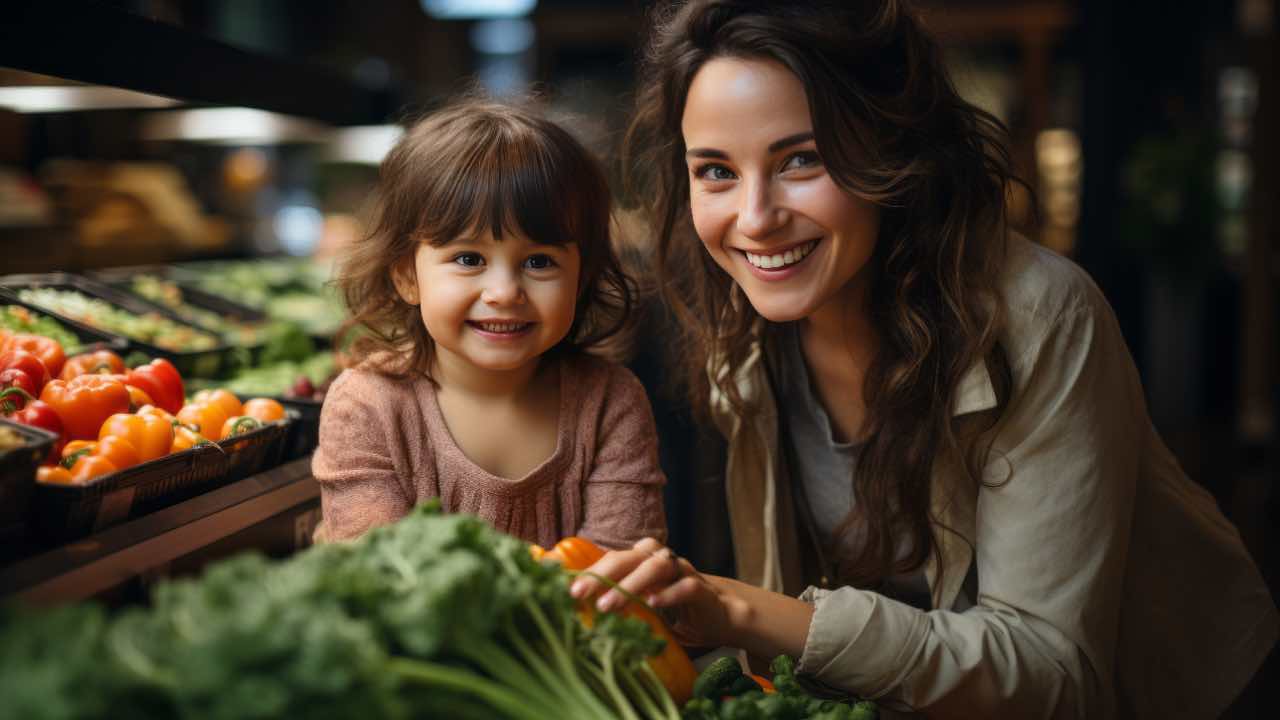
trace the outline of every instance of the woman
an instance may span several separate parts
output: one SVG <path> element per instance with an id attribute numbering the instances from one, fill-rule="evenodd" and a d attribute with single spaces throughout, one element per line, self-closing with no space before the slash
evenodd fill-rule
<path id="1" fill-rule="evenodd" d="M 1185 477 L 1150 425 L 1135 369 L 1106 300 L 1077 266 L 1008 232 L 1004 204 L 1011 178 L 997 120 L 959 99 L 916 15 L 900 1 L 767 3 L 741 0 L 695 0 L 664 12 L 655 28 L 628 148 L 659 238 L 657 274 L 687 333 L 691 399 L 711 416 L 728 441 L 726 480 L 738 580 L 704 575 L 652 539 L 608 555 L 592 568 L 675 613 L 675 632 L 686 645 L 742 647 L 755 656 L 798 655 L 800 671 L 829 687 L 935 717 L 1214 717 L 1239 693 L 1277 638 L 1276 608 L 1238 536 L 1205 492 Z M 571 589 L 607 610 L 622 605 L 621 595 L 584 576 Z"/>

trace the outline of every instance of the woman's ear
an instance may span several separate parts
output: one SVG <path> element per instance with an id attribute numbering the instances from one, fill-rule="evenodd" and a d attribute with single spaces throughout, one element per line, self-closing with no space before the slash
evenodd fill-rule
<path id="1" fill-rule="evenodd" d="M 397 292 L 403 301 L 410 305 L 416 306 L 420 304 L 416 275 L 415 256 L 411 254 L 392 265 L 391 272 L 391 278 Z"/>

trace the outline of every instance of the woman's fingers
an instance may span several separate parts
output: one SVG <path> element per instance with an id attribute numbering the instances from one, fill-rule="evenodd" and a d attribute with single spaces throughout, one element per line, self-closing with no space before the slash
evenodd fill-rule
<path id="1" fill-rule="evenodd" d="M 672 607 L 681 605 L 694 599 L 696 594 L 704 589 L 700 578 L 692 576 L 685 576 L 667 587 L 648 595 L 646 600 L 650 606 L 657 608 Z"/>
<path id="2" fill-rule="evenodd" d="M 580 599 L 591 597 L 601 593 L 596 602 L 597 609 L 605 612 L 618 609 L 627 603 L 627 594 L 643 597 L 666 587 L 688 575 L 697 573 L 687 561 L 677 557 L 673 551 L 651 538 L 645 538 L 634 545 L 632 550 L 611 552 L 589 568 L 571 585 L 570 592 L 573 597 Z M 617 588 L 612 588 L 592 575 L 597 575 L 617 582 Z"/>
<path id="3" fill-rule="evenodd" d="M 577 599 L 583 599 L 594 595 L 607 587 L 597 576 L 616 581 L 626 576 L 651 555 L 647 552 L 633 550 L 609 551 L 603 558 L 602 558 L 583 571 L 570 587 L 570 595 Z"/>

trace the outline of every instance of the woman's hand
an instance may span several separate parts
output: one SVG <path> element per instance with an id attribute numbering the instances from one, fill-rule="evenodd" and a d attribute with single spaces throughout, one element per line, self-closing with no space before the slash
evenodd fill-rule
<path id="1" fill-rule="evenodd" d="M 727 589 L 724 579 L 701 574 L 687 561 L 654 539 L 645 537 L 629 550 L 612 551 L 584 571 L 573 583 L 569 592 L 577 599 L 596 597 L 596 608 L 603 612 L 618 610 L 626 604 L 626 596 L 593 577 L 591 573 L 613 580 L 623 589 L 643 599 L 662 614 L 678 642 L 685 646 L 715 647 L 732 644 L 734 614 L 739 602 Z"/>

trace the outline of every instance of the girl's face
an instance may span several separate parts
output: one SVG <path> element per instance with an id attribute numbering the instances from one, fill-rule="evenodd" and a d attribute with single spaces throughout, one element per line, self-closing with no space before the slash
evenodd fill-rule
<path id="1" fill-rule="evenodd" d="M 437 346 L 437 362 L 444 367 L 457 367 L 458 360 L 475 369 L 504 372 L 535 369 L 538 358 L 566 337 L 574 320 L 580 265 L 579 251 L 575 243 L 559 246 L 534 243 L 522 234 L 506 233 L 500 242 L 487 232 L 471 237 L 455 239 L 443 245 L 419 244 L 414 259 L 414 276 L 399 272 L 394 275 L 398 292 L 405 301 L 420 306 L 422 321 Z"/>
<path id="2" fill-rule="evenodd" d="M 778 322 L 810 318 L 819 312 L 839 312 L 844 303 L 855 297 L 875 245 L 879 224 L 878 207 L 841 189 L 830 177 L 817 150 L 805 89 L 797 77 L 778 63 L 759 60 L 716 58 L 706 63 L 696 74 L 688 92 L 682 123 L 690 181 L 690 203 L 695 230 L 712 258 L 736 281 L 757 311 L 768 320 Z"/>

